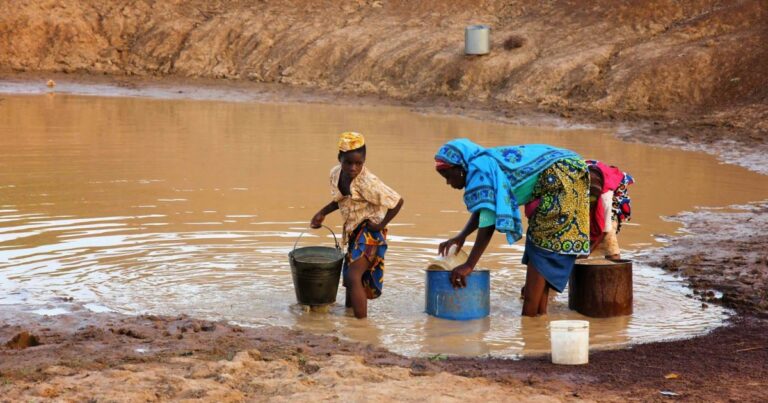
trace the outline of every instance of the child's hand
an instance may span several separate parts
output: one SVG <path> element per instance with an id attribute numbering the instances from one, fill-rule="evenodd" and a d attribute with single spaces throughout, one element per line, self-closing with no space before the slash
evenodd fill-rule
<path id="1" fill-rule="evenodd" d="M 310 225 L 311 228 L 319 228 L 321 227 L 325 217 L 325 215 L 320 212 L 318 212 L 312 219 Z"/>

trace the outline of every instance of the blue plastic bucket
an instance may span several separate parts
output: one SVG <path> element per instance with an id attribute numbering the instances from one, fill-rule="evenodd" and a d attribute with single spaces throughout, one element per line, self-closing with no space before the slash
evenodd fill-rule
<path id="1" fill-rule="evenodd" d="M 490 272 L 486 270 L 474 270 L 467 278 L 467 284 L 465 288 L 454 289 L 450 282 L 450 271 L 439 270 L 427 270 L 426 275 L 426 312 L 430 315 L 440 318 L 454 320 L 472 320 L 487 317 L 490 312 Z"/>

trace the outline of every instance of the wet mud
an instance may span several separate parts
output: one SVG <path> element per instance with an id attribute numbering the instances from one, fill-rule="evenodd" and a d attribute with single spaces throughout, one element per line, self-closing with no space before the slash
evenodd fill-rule
<path id="1" fill-rule="evenodd" d="M 35 334 L 41 345 L 22 349 L 0 348 L 0 401 L 7 402 L 31 399 L 157 401 L 197 398 L 209 401 L 285 401 L 299 398 L 343 400 L 365 398 L 410 401 L 458 401 L 468 398 L 486 401 L 532 400 L 541 401 L 662 401 L 662 391 L 675 393 L 678 399 L 697 401 L 761 401 L 768 377 L 768 321 L 745 317 L 708 335 L 688 340 L 639 345 L 628 349 L 592 352 L 589 365 L 573 367 L 552 365 L 547 355 L 518 360 L 479 358 L 450 358 L 439 355 L 411 359 L 368 345 L 278 327 L 244 328 L 223 323 L 196 320 L 183 315 L 173 318 L 149 315 L 129 316 L 86 312 L 35 319 L 22 312 L 2 311 L 1 342 L 23 332 Z"/>
<path id="2" fill-rule="evenodd" d="M 762 202 L 727 208 L 702 210 L 675 215 L 669 219 L 683 223 L 686 235 L 675 238 L 664 248 L 650 252 L 647 257 L 652 264 L 677 274 L 688 281 L 694 289 L 691 298 L 702 299 L 702 306 L 712 303 L 718 303 L 736 309 L 745 314 L 755 314 L 768 318 L 768 232 L 768 203 Z"/>
<path id="3" fill-rule="evenodd" d="M 102 400 L 133 401 L 160 401 L 190 399 L 223 402 L 250 401 L 341 400 L 358 399 L 363 396 L 371 400 L 390 399 L 406 401 L 461 401 L 461 396 L 471 389 L 476 398 L 486 401 L 502 401 L 511 393 L 523 398 L 557 401 L 568 396 L 566 391 L 543 391 L 524 385 L 511 385 L 480 378 L 470 378 L 442 371 L 427 359 L 409 359 L 369 345 L 342 341 L 336 337 L 314 335 L 281 327 L 247 328 L 196 320 L 183 316 L 173 318 L 147 315 L 132 317 L 110 314 L 72 314 L 40 319 L 15 317 L 9 320 L 7 310 L 2 312 L 4 325 L 0 327 L 0 341 L 18 332 L 30 332 L 38 336 L 42 345 L 23 349 L 0 348 L 0 402 L 52 399 L 68 401 Z M 10 326 L 6 321 L 26 323 Z"/>

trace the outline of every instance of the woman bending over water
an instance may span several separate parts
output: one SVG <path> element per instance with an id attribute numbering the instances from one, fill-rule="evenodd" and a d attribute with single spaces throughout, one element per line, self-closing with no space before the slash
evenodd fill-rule
<path id="1" fill-rule="evenodd" d="M 478 234 L 467 261 L 453 269 L 450 280 L 455 287 L 466 287 L 466 278 L 474 269 L 493 236 L 494 230 L 504 233 L 508 242 L 512 244 L 522 238 L 522 222 L 518 207 L 524 204 L 528 223 L 525 247 L 522 263 L 527 265 L 524 299 L 522 314 L 526 316 L 546 315 L 549 289 L 563 292 L 577 256 L 590 254 L 589 226 L 589 172 L 586 164 L 576 152 L 545 145 L 525 145 L 490 148 L 486 149 L 466 139 L 455 139 L 443 145 L 435 156 L 436 169 L 454 189 L 464 189 L 464 202 L 471 215 L 464 229 L 457 235 L 439 245 L 439 253 L 444 255 L 454 243 L 460 248 L 471 233 L 478 229 Z"/>

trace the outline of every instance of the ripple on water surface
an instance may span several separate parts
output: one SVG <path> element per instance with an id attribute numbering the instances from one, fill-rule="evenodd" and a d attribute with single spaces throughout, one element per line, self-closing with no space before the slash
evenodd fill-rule
<path id="1" fill-rule="evenodd" d="M 443 184 L 430 162 L 436 148 L 449 138 L 469 134 L 481 144 L 550 143 L 619 165 L 639 179 L 633 190 L 634 221 L 622 230 L 622 244 L 632 250 L 656 244 L 677 228 L 659 217 L 699 206 L 717 206 L 766 198 L 754 193 L 766 179 L 739 168 L 721 165 L 707 156 L 620 142 L 604 133 L 586 130 L 533 129 L 416 114 L 396 108 L 347 108 L 319 105 L 286 105 L 54 95 L 4 96 L 0 117 L 0 267 L 0 304 L 23 305 L 44 315 L 63 314 L 54 297 L 73 297 L 92 310 L 130 313 L 189 314 L 209 319 L 225 319 L 252 326 L 283 325 L 333 334 L 386 347 L 405 354 L 444 353 L 511 356 L 548 349 L 548 320 L 582 317 L 567 310 L 567 295 L 558 295 L 550 305 L 549 318 L 520 318 L 520 293 L 525 271 L 519 263 L 523 246 L 503 244 L 503 237 L 497 236 L 480 264 L 492 275 L 491 317 L 479 321 L 451 322 L 424 315 L 424 270 L 439 242 L 456 233 L 468 219 L 459 194 Z M 406 206 L 390 228 L 384 296 L 369 303 L 369 319 L 361 321 L 349 318 L 340 303 L 325 312 L 307 312 L 296 305 L 287 254 L 315 210 L 328 202 L 327 175 L 334 162 L 335 133 L 353 128 L 368 135 L 370 169 L 405 196 Z M 634 315 L 608 319 L 590 319 L 592 345 L 609 346 L 694 335 L 720 325 L 727 313 L 716 305 L 703 310 L 677 278 L 650 267 L 635 264 Z M 312 230 L 301 239 L 300 245 L 331 244 L 331 234 Z M 326 219 L 338 236 L 340 222 L 337 214 Z M 336 301 L 343 303 L 342 288 Z"/>
<path id="2" fill-rule="evenodd" d="M 567 294 L 557 296 L 551 304 L 549 319 L 520 318 L 520 287 L 524 281 L 524 268 L 518 265 L 521 251 L 489 253 L 482 263 L 492 269 L 492 313 L 489 318 L 466 322 L 457 322 L 432 318 L 424 314 L 424 268 L 433 256 L 438 239 L 417 237 L 408 241 L 390 240 L 385 293 L 381 298 L 369 304 L 369 320 L 359 321 L 349 317 L 342 305 L 336 304 L 326 312 L 308 312 L 296 305 L 287 255 L 299 233 L 288 229 L 292 224 L 276 224 L 259 231 L 209 231 L 163 232 L 150 231 L 140 223 L 158 219 L 157 215 L 76 220 L 51 218 L 29 222 L 18 227 L 34 228 L 32 237 L 55 236 L 58 242 L 35 247 L 0 250 L 4 263 L 0 268 L 6 279 L 2 284 L 6 304 L 22 289 L 37 297 L 23 302 L 33 305 L 53 295 L 73 296 L 80 301 L 95 301 L 96 312 L 113 309 L 127 313 L 153 312 L 164 314 L 186 313 L 210 319 L 226 319 L 249 325 L 284 325 L 333 334 L 385 347 L 404 354 L 427 354 L 446 353 L 476 355 L 490 354 L 512 356 L 526 352 L 545 351 L 548 347 L 547 320 L 583 318 L 567 309 Z M 725 315 L 717 306 L 703 311 L 695 300 L 682 297 L 688 291 L 678 280 L 653 268 L 636 264 L 634 273 L 635 301 L 633 316 L 591 320 L 591 343 L 596 346 L 607 346 L 685 336 L 716 327 Z M 66 313 L 62 308 L 47 306 L 33 312 L 50 315 Z M 309 234 L 310 242 L 329 242 L 327 238 Z M 336 299 L 343 302 L 343 288 Z"/>

